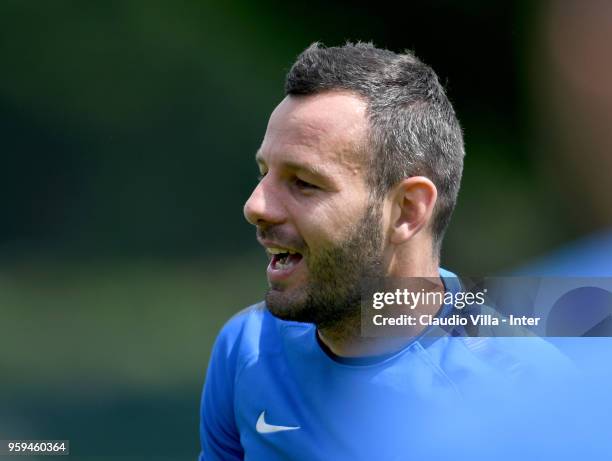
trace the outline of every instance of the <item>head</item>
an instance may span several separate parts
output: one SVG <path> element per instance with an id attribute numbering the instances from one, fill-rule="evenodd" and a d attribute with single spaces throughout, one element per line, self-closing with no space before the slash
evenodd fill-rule
<path id="1" fill-rule="evenodd" d="M 265 137 L 256 156 L 262 178 L 245 205 L 245 216 L 257 229 L 258 238 L 272 258 L 267 272 L 270 286 L 266 299 L 272 313 L 284 319 L 313 322 L 321 326 L 336 324 L 359 313 L 360 285 L 363 278 L 398 274 L 393 271 L 409 264 L 418 250 L 430 257 L 436 266 L 443 235 L 453 210 L 460 182 L 464 152 L 461 130 L 452 108 L 434 72 L 409 53 L 398 54 L 366 44 L 327 48 L 314 44 L 301 54 L 287 75 L 284 99 L 271 115 Z"/>

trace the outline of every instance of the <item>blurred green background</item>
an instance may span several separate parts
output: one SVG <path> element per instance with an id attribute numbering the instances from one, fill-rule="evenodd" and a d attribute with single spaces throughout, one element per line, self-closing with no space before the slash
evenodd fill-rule
<path id="1" fill-rule="evenodd" d="M 443 266 L 464 274 L 477 275 L 512 267 L 596 227 L 595 218 L 573 219 L 542 164 L 551 150 L 541 124 L 547 106 L 539 98 L 540 24 L 548 3 L 468 1 L 405 2 L 401 7 L 386 2 L 262 1 L 3 1 L 0 5 L 0 196 L 2 215 L 0 230 L 0 439 L 70 439 L 73 459 L 195 459 L 198 451 L 198 404 L 211 344 L 222 323 L 234 312 L 261 299 L 265 289 L 265 259 L 241 210 L 257 178 L 253 156 L 262 138 L 269 114 L 282 97 L 284 76 L 296 55 L 315 40 L 332 45 L 362 39 L 394 50 L 411 49 L 440 74 L 465 130 L 467 154 L 464 181 L 459 203 L 444 246 Z"/>

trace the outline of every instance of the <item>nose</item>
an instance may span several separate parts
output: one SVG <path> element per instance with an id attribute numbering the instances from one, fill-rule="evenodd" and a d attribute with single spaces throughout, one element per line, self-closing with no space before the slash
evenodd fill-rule
<path id="1" fill-rule="evenodd" d="M 269 181 L 269 173 L 257 185 L 249 198 L 245 203 L 243 211 L 246 219 L 250 224 L 257 226 L 264 226 L 282 223 L 284 216 L 283 209 L 280 198 L 280 191 L 276 190 Z"/>

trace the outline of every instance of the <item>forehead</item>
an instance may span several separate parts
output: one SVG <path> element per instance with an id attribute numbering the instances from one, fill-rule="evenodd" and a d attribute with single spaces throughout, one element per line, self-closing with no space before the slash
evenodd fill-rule
<path id="1" fill-rule="evenodd" d="M 300 162 L 317 165 L 321 167 L 348 169 L 355 172 L 362 169 L 364 163 L 362 147 L 367 133 L 366 102 L 356 95 L 346 92 L 326 92 L 321 94 L 302 96 L 287 96 L 276 108 L 271 115 L 263 142 L 258 154 L 258 160 L 270 166 L 274 163 L 291 162 Z"/>

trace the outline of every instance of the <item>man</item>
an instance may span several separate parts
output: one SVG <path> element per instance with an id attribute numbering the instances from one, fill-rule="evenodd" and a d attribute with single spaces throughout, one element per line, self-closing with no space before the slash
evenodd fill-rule
<path id="1" fill-rule="evenodd" d="M 399 459 L 454 453 L 463 445 L 465 431 L 455 431 L 453 413 L 466 410 L 458 401 L 476 391 L 480 397 L 497 394 L 530 368 L 523 345 L 510 350 L 443 336 L 431 337 L 424 326 L 414 337 L 367 338 L 360 334 L 361 285 L 365 279 L 380 277 L 442 279 L 449 293 L 461 289 L 454 275 L 439 269 L 441 243 L 457 198 L 463 166 L 464 149 L 461 129 L 451 106 L 433 70 L 409 53 L 399 54 L 362 44 L 325 48 L 315 43 L 301 54 L 287 75 L 285 99 L 274 109 L 256 159 L 262 178 L 243 208 L 247 220 L 256 227 L 257 238 L 270 257 L 267 273 L 269 288 L 264 302 L 246 309 L 227 322 L 214 345 L 203 394 L 200 432 L 202 443 L 201 460 L 320 460 Z M 448 306 L 436 305 L 428 313 L 440 317 L 448 315 Z M 556 356 L 542 344 L 537 348 L 554 362 Z M 461 413 L 470 426 L 480 420 Z M 474 385 L 485 375 L 490 387 Z M 474 455 L 471 443 L 464 447 Z"/>

